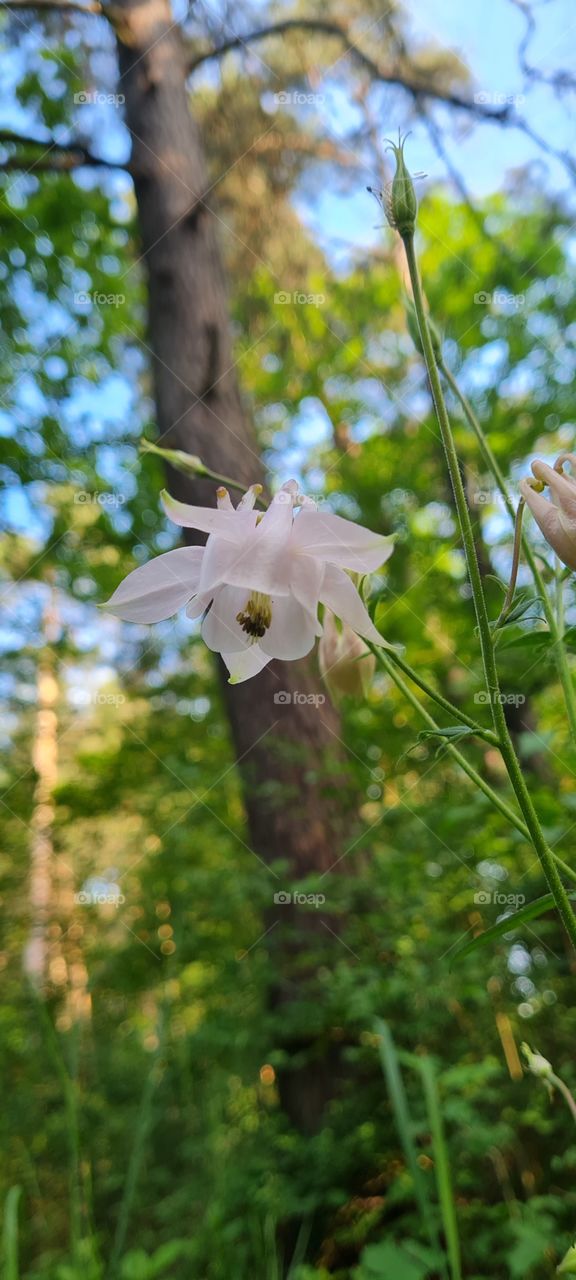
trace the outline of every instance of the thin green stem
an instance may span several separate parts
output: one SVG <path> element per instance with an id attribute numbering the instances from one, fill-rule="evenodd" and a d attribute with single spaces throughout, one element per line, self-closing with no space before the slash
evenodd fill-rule
<path id="1" fill-rule="evenodd" d="M 470 728 L 476 736 L 480 737 L 494 745 L 499 746 L 499 740 L 494 732 L 482 726 L 471 717 L 454 705 L 432 686 L 402 658 L 396 650 L 390 649 L 387 654 L 394 662 L 421 690 L 444 710 L 461 724 Z M 377 652 L 375 647 L 372 652 Z"/>
<path id="2" fill-rule="evenodd" d="M 531 833 L 522 819 L 511 807 L 485 780 L 469 762 L 460 750 L 452 743 L 446 741 L 446 751 L 455 760 L 470 779 L 492 804 L 519 832 L 527 840 L 531 842 Z M 437 722 L 419 700 L 395 667 L 390 650 L 384 650 L 370 644 L 370 648 L 399 690 L 422 719 L 432 729 L 441 729 Z M 556 863 L 572 881 L 576 883 L 576 871 L 552 851 L 552 855 Z"/>
<path id="3" fill-rule="evenodd" d="M 542 601 L 547 624 L 553 641 L 553 655 L 563 692 L 572 738 L 576 744 L 576 694 L 563 641 L 563 632 L 560 618 L 556 614 L 538 565 L 537 559 L 525 534 L 521 538 L 522 551 L 531 571 L 537 592 Z M 438 366 L 446 382 L 457 399 L 476 438 L 488 469 L 491 471 L 503 499 L 506 510 L 511 520 L 515 522 L 515 511 L 507 489 L 506 481 L 481 424 L 468 399 L 441 356 L 438 360 Z"/>
<path id="4" fill-rule="evenodd" d="M 494 728 L 499 740 L 502 757 L 546 879 L 569 938 L 576 950 L 576 920 L 564 885 L 559 874 L 553 853 L 546 842 L 510 736 L 505 716 L 490 626 L 476 550 L 473 531 L 457 455 L 427 321 L 414 244 L 413 235 L 405 235 L 403 240 L 411 281 L 414 301 L 427 371 L 451 481 L 462 537 L 475 610 L 486 685 L 489 696 Z"/>
<path id="5" fill-rule="evenodd" d="M 140 450 L 145 453 L 151 453 L 161 458 L 175 468 L 186 474 L 192 474 L 200 478 L 210 479 L 221 485 L 245 493 L 247 485 L 234 479 L 216 472 L 206 466 L 200 458 L 186 453 L 180 450 L 164 449 L 145 438 L 140 443 Z M 257 499 L 257 505 L 265 505 L 260 503 Z"/>
<path id="6" fill-rule="evenodd" d="M 554 1073 L 551 1073 L 548 1079 L 559 1091 L 565 1100 L 574 1120 L 576 1120 L 576 1102 L 570 1090 L 563 1080 Z"/>

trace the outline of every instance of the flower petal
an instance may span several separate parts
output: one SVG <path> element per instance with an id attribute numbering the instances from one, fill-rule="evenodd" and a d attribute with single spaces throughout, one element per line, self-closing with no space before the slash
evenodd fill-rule
<path id="1" fill-rule="evenodd" d="M 102 607 L 124 620 L 142 623 L 153 623 L 171 617 L 197 592 L 204 549 L 200 547 L 176 549 L 161 555 L 130 573 L 120 584 L 108 602 Z"/>
<path id="2" fill-rule="evenodd" d="M 300 554 L 290 557 L 290 577 L 289 584 L 291 593 L 300 604 L 304 607 L 314 620 L 317 635 L 322 635 L 322 628 L 318 620 L 318 604 L 320 597 L 320 590 L 324 575 L 325 569 L 324 563 L 316 558 Z"/>
<path id="3" fill-rule="evenodd" d="M 520 490 L 545 539 L 556 553 L 563 563 L 572 569 L 576 569 L 576 536 L 568 532 L 561 521 L 559 508 L 543 494 L 535 491 L 528 480 L 524 479 L 520 483 Z"/>
<path id="4" fill-rule="evenodd" d="M 372 572 L 381 566 L 391 555 L 394 545 L 393 538 L 377 534 L 352 521 L 331 513 L 313 510 L 306 505 L 295 519 L 292 536 L 292 543 L 306 554 L 359 573 Z"/>
<path id="5" fill-rule="evenodd" d="M 268 594 L 289 595 L 288 577 L 289 573 L 288 547 L 293 517 L 292 501 L 289 494 L 282 492 L 276 496 L 255 527 L 248 530 L 237 524 L 234 542 L 228 542 L 219 536 L 208 540 L 200 588 L 204 593 L 223 583 Z M 254 512 L 247 513 L 255 523 L 256 517 Z M 236 511 L 235 518 L 246 514 Z"/>
<path id="6" fill-rule="evenodd" d="M 243 588 L 230 587 L 226 585 L 217 590 L 201 627 L 202 636 L 208 648 L 216 652 L 236 653 L 254 643 L 253 638 L 245 632 L 237 620 L 237 615 L 244 610 L 247 602 L 247 591 Z"/>
<path id="7" fill-rule="evenodd" d="M 258 674 L 271 660 L 270 656 L 262 652 L 257 643 L 247 649 L 233 653 L 222 653 L 222 658 L 230 673 L 229 684 L 235 684 L 240 683 Z"/>
<path id="8" fill-rule="evenodd" d="M 554 469 L 541 460 L 537 459 L 532 464 L 532 470 L 535 477 L 548 485 L 553 498 L 569 522 L 576 528 L 576 483 L 572 477 Z"/>
<path id="9" fill-rule="evenodd" d="M 259 641 L 259 646 L 268 656 L 287 660 L 292 660 L 305 656 L 313 647 L 316 634 L 316 624 L 312 616 L 293 596 L 272 598 L 272 616 L 271 623 L 265 634 Z"/>
<path id="10" fill-rule="evenodd" d="M 232 509 L 192 506 L 179 502 L 164 490 L 160 494 L 165 512 L 172 521 L 182 527 L 192 528 L 207 533 L 214 533 L 233 542 L 246 535 L 256 527 L 257 512 L 246 509 L 240 511 Z"/>
<path id="11" fill-rule="evenodd" d="M 330 608 L 335 615 L 350 626 L 355 633 L 381 647 L 392 648 L 377 631 L 361 598 L 352 581 L 343 570 L 333 565 L 327 565 L 320 593 L 320 601 Z"/>

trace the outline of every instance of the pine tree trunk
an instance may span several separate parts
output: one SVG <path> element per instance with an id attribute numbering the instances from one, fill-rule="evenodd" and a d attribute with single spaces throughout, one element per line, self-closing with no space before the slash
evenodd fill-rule
<path id="1" fill-rule="evenodd" d="M 166 0 L 120 0 L 113 11 L 119 48 L 120 90 L 125 96 L 126 121 L 132 137 L 132 166 L 138 207 L 143 259 L 149 286 L 149 343 L 154 381 L 159 436 L 162 445 L 198 454 L 211 468 L 249 483 L 262 480 L 262 466 L 251 422 L 243 406 L 231 351 L 227 297 L 217 236 L 217 218 L 202 197 L 207 185 L 199 133 L 190 111 L 182 40 Z M 236 755 L 243 776 L 251 847 L 266 864 L 286 860 L 294 877 L 329 870 L 344 851 L 347 822 L 342 786 L 343 764 L 338 718 L 326 697 L 320 705 L 301 698 L 325 694 L 310 661 L 292 664 L 272 663 L 258 677 L 236 687 L 221 681 Z M 285 886 L 263 869 L 270 883 L 269 944 L 273 949 L 278 979 L 276 1002 L 291 1000 L 294 942 L 287 939 L 288 922 L 300 937 L 300 950 L 311 930 L 331 941 L 326 930 L 306 910 L 274 907 L 273 894 Z M 214 484 L 173 473 L 169 477 L 170 490 L 180 499 L 191 503 L 214 504 Z M 290 1089 L 290 1111 L 307 1126 L 312 1111 L 318 1116 L 322 1098 L 294 1098 Z M 330 1093 L 330 1081 L 323 1081 L 322 1093 Z"/>

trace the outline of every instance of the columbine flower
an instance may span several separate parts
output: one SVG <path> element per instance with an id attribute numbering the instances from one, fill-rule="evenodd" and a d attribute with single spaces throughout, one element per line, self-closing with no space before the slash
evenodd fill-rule
<path id="1" fill-rule="evenodd" d="M 347 571 L 366 575 L 380 567 L 392 553 L 394 539 L 374 533 L 335 514 L 318 511 L 314 502 L 300 494 L 295 480 L 284 484 L 263 514 L 254 509 L 262 486 L 250 486 L 235 510 L 226 489 L 218 489 L 218 508 L 191 507 L 162 494 L 165 511 L 176 524 L 210 534 L 205 547 L 177 548 L 128 574 L 105 607 L 126 621 L 153 623 L 170 617 L 186 604 L 189 618 L 203 617 L 201 632 L 208 647 L 222 655 L 234 684 L 257 674 L 272 658 L 291 660 L 305 656 L 323 631 L 318 619 L 318 606 L 321 602 L 360 635 L 381 646 L 387 645 L 376 629 Z"/>
<path id="2" fill-rule="evenodd" d="M 375 666 L 375 659 L 362 638 L 345 622 L 339 623 L 331 611 L 326 609 L 323 626 L 323 634 L 319 642 L 318 655 L 320 673 L 327 686 L 334 701 L 341 696 L 364 697 L 374 674 Z"/>
<path id="3" fill-rule="evenodd" d="M 563 472 L 563 464 L 568 460 L 576 470 L 576 454 L 562 453 L 552 467 L 540 460 L 532 462 L 532 470 L 535 480 L 525 479 L 520 482 L 521 492 L 544 536 L 562 562 L 570 568 L 576 569 L 576 479 Z M 551 501 L 542 492 L 547 485 L 550 489 Z"/>

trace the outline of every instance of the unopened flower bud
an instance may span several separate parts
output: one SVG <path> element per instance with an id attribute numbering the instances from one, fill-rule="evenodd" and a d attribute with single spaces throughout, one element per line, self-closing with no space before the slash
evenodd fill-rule
<path id="1" fill-rule="evenodd" d="M 143 439 L 140 446 L 143 452 L 152 453 L 167 462 L 182 473 L 203 476 L 209 474 L 206 466 L 198 456 L 189 454 L 182 450 L 177 450 L 162 448 L 147 439 Z"/>
<path id="2" fill-rule="evenodd" d="M 375 667 L 375 659 L 364 641 L 345 623 L 338 622 L 332 612 L 326 608 L 323 625 L 323 633 L 319 643 L 318 657 L 321 677 L 325 682 L 335 703 L 343 696 L 365 697 L 374 675 Z"/>
<path id="3" fill-rule="evenodd" d="M 418 206 L 417 198 L 412 179 L 405 163 L 403 152 L 406 139 L 402 140 L 399 135 L 398 145 L 391 142 L 388 148 L 393 151 L 396 162 L 396 171 L 391 186 L 387 192 L 384 204 L 385 212 L 389 223 L 403 238 L 412 236 L 414 232 Z"/>
<path id="4" fill-rule="evenodd" d="M 528 1070 L 537 1077 L 544 1080 L 549 1079 L 553 1072 L 552 1064 L 538 1052 L 534 1052 L 527 1043 L 523 1043 L 521 1047 L 525 1058 Z"/>

